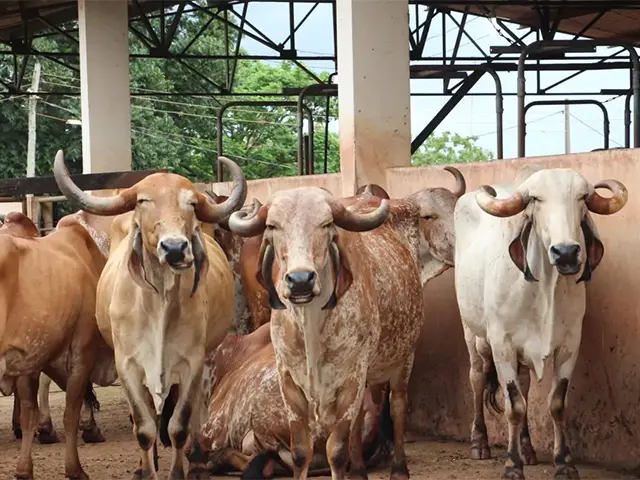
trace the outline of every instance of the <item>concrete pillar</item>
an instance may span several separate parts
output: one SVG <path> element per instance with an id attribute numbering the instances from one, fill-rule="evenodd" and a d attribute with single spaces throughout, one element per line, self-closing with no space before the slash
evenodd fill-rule
<path id="1" fill-rule="evenodd" d="M 408 0 L 337 0 L 337 24 L 340 146 L 343 196 L 353 195 L 359 186 L 373 182 L 386 188 L 385 170 L 390 167 L 410 166 L 411 153 L 408 19 Z"/>
<path id="2" fill-rule="evenodd" d="M 128 17 L 128 0 L 78 0 L 78 7 L 80 51 L 82 129 L 83 153 L 83 173 L 95 173 L 131 170 L 131 128 L 129 72 Z"/>

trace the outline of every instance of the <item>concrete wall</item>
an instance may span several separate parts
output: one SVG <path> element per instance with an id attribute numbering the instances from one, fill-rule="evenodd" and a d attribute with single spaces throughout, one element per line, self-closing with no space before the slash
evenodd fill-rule
<path id="1" fill-rule="evenodd" d="M 340 174 L 323 174 L 319 175 L 284 177 L 268 179 L 250 180 L 248 182 L 247 204 L 252 203 L 252 199 L 256 198 L 263 203 L 276 191 L 301 187 L 312 186 L 322 187 L 327 189 L 334 195 L 341 196 L 341 178 Z M 228 195 L 232 187 L 232 182 L 222 182 L 220 183 L 198 184 L 198 189 L 206 188 L 212 191 L 218 195 Z"/>
<path id="2" fill-rule="evenodd" d="M 459 166 L 468 182 L 468 192 L 482 184 L 511 181 L 522 163 L 541 163 L 548 167 L 568 167 L 576 169 L 592 182 L 612 177 L 624 183 L 629 192 L 629 201 L 622 211 L 610 216 L 593 215 L 605 248 L 604 257 L 587 289 L 588 302 L 580 354 L 569 395 L 569 441 L 575 455 L 582 460 L 610 463 L 618 466 L 635 467 L 640 464 L 640 296 L 638 292 L 640 200 L 640 150 L 618 150 L 601 152 L 511 160 Z M 471 390 L 468 378 L 469 364 L 454 291 L 454 271 L 450 270 L 426 286 L 425 297 L 428 314 L 417 351 L 410 389 L 410 427 L 417 432 L 468 441 L 472 414 Z M 533 379 L 529 399 L 529 418 L 534 448 L 540 451 L 552 451 L 553 427 L 547 408 L 547 397 L 550 385 L 548 377 L 539 385 Z M 387 172 L 391 198 L 398 197 L 427 186 L 452 185 L 451 175 L 437 167 L 391 169 Z M 505 419 L 486 414 L 490 442 L 506 443 L 507 426 Z"/>

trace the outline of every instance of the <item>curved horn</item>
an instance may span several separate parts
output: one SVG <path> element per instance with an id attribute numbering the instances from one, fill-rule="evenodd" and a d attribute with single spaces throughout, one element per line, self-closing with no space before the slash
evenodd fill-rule
<path id="1" fill-rule="evenodd" d="M 625 186 L 619 181 L 612 179 L 608 179 L 600 182 L 595 185 L 593 194 L 586 200 L 586 205 L 590 211 L 601 215 L 608 215 L 616 213 L 624 207 L 628 199 L 628 192 Z M 612 192 L 613 196 L 609 198 L 602 197 L 594 190 L 598 188 L 605 188 Z"/>
<path id="2" fill-rule="evenodd" d="M 509 217 L 517 214 L 521 212 L 525 209 L 528 202 L 518 191 L 506 199 L 497 199 L 495 190 L 491 186 L 483 185 L 478 190 L 476 194 L 476 199 L 477 203 L 482 210 L 491 215 L 498 217 Z"/>
<path id="3" fill-rule="evenodd" d="M 346 230 L 356 232 L 362 232 L 372 230 L 378 227 L 384 223 L 388 217 L 390 204 L 388 199 L 383 199 L 376 210 L 365 214 L 355 213 L 349 210 L 331 198 L 330 205 L 333 216 L 334 222 L 337 226 Z"/>
<path id="4" fill-rule="evenodd" d="M 230 173 L 234 182 L 233 188 L 227 200 L 219 204 L 214 203 L 201 193 L 198 193 L 198 205 L 196 208 L 196 215 L 199 220 L 206 223 L 217 223 L 226 219 L 234 212 L 238 210 L 244 205 L 247 194 L 247 184 L 241 168 L 236 163 L 229 159 L 222 156 L 218 158 L 218 162 L 226 166 Z"/>
<path id="5" fill-rule="evenodd" d="M 228 222 L 229 230 L 244 237 L 251 237 L 259 235 L 265 230 L 268 211 L 268 206 L 264 206 L 256 199 L 254 199 L 252 211 L 248 212 L 242 210 L 234 212 L 229 218 Z"/>
<path id="6" fill-rule="evenodd" d="M 54 177 L 59 188 L 65 197 L 80 209 L 92 214 L 104 216 L 118 215 L 134 209 L 136 205 L 137 197 L 135 186 L 125 190 L 116 195 L 108 197 L 95 197 L 81 190 L 72 180 L 65 164 L 63 151 L 59 150 L 56 155 L 54 163 Z"/>
<path id="7" fill-rule="evenodd" d="M 449 172 L 453 175 L 456 181 L 456 188 L 451 192 L 458 198 L 465 194 L 466 188 L 466 183 L 465 179 L 463 175 L 457 168 L 451 166 L 447 166 L 443 169 Z"/>

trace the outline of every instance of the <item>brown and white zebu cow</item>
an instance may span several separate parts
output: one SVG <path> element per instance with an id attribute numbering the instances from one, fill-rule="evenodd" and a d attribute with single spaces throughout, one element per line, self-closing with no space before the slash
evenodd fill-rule
<path id="1" fill-rule="evenodd" d="M 178 400 L 168 425 L 172 446 L 171 478 L 184 478 L 182 451 L 190 429 L 196 432 L 201 424 L 201 378 L 205 353 L 213 349 L 224 339 L 231 324 L 233 311 L 233 282 L 229 264 L 219 245 L 211 237 L 200 232 L 200 222 L 214 223 L 224 219 L 244 204 L 247 188 L 241 168 L 229 159 L 220 157 L 219 161 L 229 169 L 236 184 L 227 201 L 219 205 L 211 201 L 183 176 L 166 173 L 152 174 L 119 194 L 108 198 L 92 196 L 79 189 L 72 181 L 64 164 L 62 152 L 58 152 L 54 166 L 54 174 L 59 187 L 65 196 L 85 210 L 97 215 L 121 215 L 113 221 L 110 255 L 97 287 L 96 315 L 100 332 L 114 350 L 117 371 L 130 407 L 136 437 L 141 450 L 141 463 L 133 478 L 157 478 L 152 451 L 157 434 L 157 419 L 171 390 L 177 389 Z"/>
<path id="2" fill-rule="evenodd" d="M 59 439 L 53 427 L 49 405 L 49 394 L 51 378 L 41 373 L 39 380 L 38 394 L 39 398 L 39 424 L 37 430 L 37 435 L 41 444 L 58 443 Z M 84 398 L 79 426 L 82 433 L 83 440 L 88 443 L 99 443 L 105 440 L 95 421 L 93 410 L 99 410 L 99 404 L 91 383 L 88 383 Z M 4 222 L 0 227 L 0 234 L 8 234 L 23 238 L 40 238 L 40 232 L 31 219 L 21 212 L 8 212 L 4 218 Z M 12 429 L 17 440 L 22 438 L 22 431 L 20 425 L 20 405 L 18 392 L 14 391 L 14 400 L 12 420 Z M 66 383 L 66 357 L 63 357 L 53 362 L 57 371 L 63 379 L 63 384 L 58 386 L 64 391 Z M 84 212 L 78 212 L 75 218 L 87 219 L 88 215 Z M 94 239 L 99 235 L 91 226 L 87 228 Z"/>
<path id="3" fill-rule="evenodd" d="M 415 346 L 423 319 L 422 296 L 419 265 L 419 209 L 411 202 L 402 200 L 381 200 L 365 205 L 356 204 L 348 209 L 325 190 L 317 188 L 299 188 L 275 193 L 264 206 L 247 219 L 245 212 L 233 213 L 229 220 L 229 229 L 241 235 L 254 236 L 264 232 L 257 270 L 268 295 L 271 308 L 271 335 L 275 350 L 278 375 L 290 428 L 290 448 L 295 479 L 306 479 L 317 440 L 327 438 L 326 451 L 333 478 L 344 478 L 351 443 L 351 478 L 367 478 L 361 443 L 363 398 L 367 382 L 372 388 L 390 381 L 391 395 L 391 414 L 394 424 L 393 479 L 408 478 L 404 446 L 405 419 L 407 410 L 407 386 L 412 367 Z"/>
<path id="4" fill-rule="evenodd" d="M 66 439 L 65 473 L 68 477 L 77 479 L 88 478 L 79 462 L 77 446 L 77 433 L 83 398 L 91 389 L 90 381 L 104 385 L 104 378 L 96 378 L 112 369 L 113 355 L 100 336 L 95 319 L 95 293 L 98 280 L 106 259 L 94 240 L 91 230 L 73 215 L 60 220 L 56 230 L 43 238 L 21 238 L 10 235 L 0 235 L 0 269 L 4 273 L 0 285 L 0 310 L 2 317 L 0 335 L 0 375 L 3 393 L 15 385 L 20 402 L 20 425 L 23 433 L 21 451 L 16 474 L 17 478 L 33 478 L 33 466 L 31 452 L 39 415 L 37 398 L 40 371 L 53 379 L 67 392 L 64 419 Z"/>
<path id="5" fill-rule="evenodd" d="M 553 378 L 549 401 L 549 410 L 554 423 L 554 461 L 557 478 L 579 478 L 566 439 L 566 409 L 569 384 L 578 354 L 586 305 L 585 283 L 602 260 L 604 250 L 590 212 L 605 215 L 616 213 L 626 204 L 628 195 L 626 188 L 617 180 L 606 180 L 592 186 L 579 172 L 568 169 L 543 169 L 527 165 L 522 169 L 513 185 L 485 187 L 461 197 L 455 209 L 456 251 L 455 287 L 471 364 L 470 379 L 474 397 L 474 420 L 471 431 L 471 457 L 477 459 L 491 458 L 481 398 L 486 387 L 494 406 L 496 390 L 502 385 L 509 432 L 508 454 L 503 478 L 524 479 L 523 465 L 537 463 L 527 424 L 527 399 L 531 369 L 540 381 L 546 364 L 553 366 Z M 604 198 L 595 191 L 604 187 L 613 192 L 612 198 Z"/>
<path id="6" fill-rule="evenodd" d="M 203 378 L 205 392 L 209 397 L 209 418 L 202 430 L 200 447 L 211 455 L 214 468 L 233 467 L 244 472 L 243 478 L 264 478 L 273 472 L 273 459 L 293 470 L 289 441 L 290 432 L 284 403 L 280 394 L 276 371 L 275 356 L 267 324 L 263 325 L 255 333 L 241 337 L 229 337 L 220 345 L 215 354 L 208 357 Z M 456 193 L 440 188 L 425 189 L 408 197 L 418 208 L 422 261 L 425 272 L 423 287 L 426 282 L 451 266 L 453 261 L 453 213 L 456 200 L 465 190 L 464 178 L 457 169 L 447 168 L 456 177 Z M 363 443 L 366 459 L 375 462 L 385 454 L 372 457 L 378 448 L 385 450 L 388 445 L 386 441 L 393 433 L 380 436 L 381 411 L 383 406 L 380 388 L 365 390 Z M 381 198 L 389 198 L 385 190 L 376 185 L 368 185 L 358 190 L 356 196 L 338 200 L 346 207 L 365 202 L 378 206 Z M 324 469 L 327 465 L 325 452 L 321 450 L 314 455 L 310 466 L 312 470 Z M 258 284 L 255 273 L 257 261 L 243 265 L 246 272 L 253 271 L 254 282 Z M 252 283 L 246 283 L 245 289 L 247 300 L 256 296 Z M 259 308 L 271 313 L 268 301 Z M 243 247 L 243 254 L 251 241 L 259 237 L 251 237 Z M 251 314 L 261 322 L 260 313 L 252 310 Z M 381 422 L 388 426 L 390 420 L 384 417 Z M 396 218 L 394 222 L 401 226 L 402 218 Z M 266 299 L 266 292 L 259 284 L 256 288 L 264 291 Z M 259 243 L 254 256 L 259 254 Z"/>

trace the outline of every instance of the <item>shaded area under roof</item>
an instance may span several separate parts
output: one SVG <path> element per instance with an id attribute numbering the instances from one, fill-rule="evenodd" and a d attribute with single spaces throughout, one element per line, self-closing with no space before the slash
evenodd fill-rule
<path id="1" fill-rule="evenodd" d="M 458 11 L 466 10 L 472 14 L 492 16 L 533 28 L 547 28 L 552 25 L 559 32 L 606 40 L 616 43 L 640 44 L 640 3 L 636 0 L 461 0 L 454 1 L 439 0 L 410 0 L 410 4 L 431 5 Z M 77 0 L 1 0 L 0 5 L 0 40 L 7 41 L 11 38 L 21 38 L 34 35 L 55 25 L 77 19 Z M 142 11 L 146 14 L 181 3 L 177 1 L 139 0 L 129 0 L 129 13 L 131 18 L 138 17 Z M 210 5 L 229 3 L 246 3 L 239 0 L 207 0 Z M 301 3 L 332 3 L 336 0 L 296 0 Z"/>

